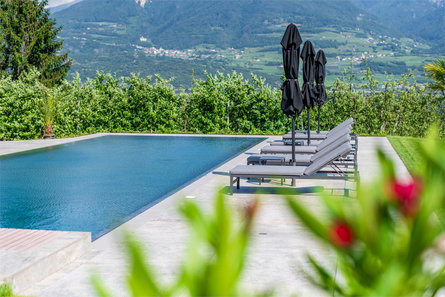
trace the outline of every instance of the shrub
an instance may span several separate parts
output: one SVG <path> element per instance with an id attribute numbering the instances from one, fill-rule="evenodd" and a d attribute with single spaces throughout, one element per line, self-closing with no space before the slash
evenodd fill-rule
<path id="1" fill-rule="evenodd" d="M 206 75 L 206 80 L 195 80 L 189 93 L 175 91 L 168 81 L 158 76 L 142 78 L 138 75 L 118 78 L 114 75 L 99 72 L 96 78 L 82 82 L 78 76 L 71 82 L 64 81 L 62 84 L 46 89 L 38 80 L 39 73 L 33 70 L 14 81 L 7 78 L 0 78 L 0 140 L 39 138 L 43 134 L 45 113 L 41 106 L 50 97 L 56 101 L 52 124 L 54 133 L 59 137 L 101 132 L 139 132 L 162 133 L 175 132 L 243 134 L 279 134 L 287 132 L 290 128 L 290 119 L 283 114 L 280 107 L 281 93 L 279 89 L 268 86 L 264 80 L 253 75 L 250 79 L 245 79 L 242 74 L 233 73 L 229 75 Z M 439 123 L 441 136 L 445 134 L 445 126 L 443 122 L 443 99 L 440 94 L 417 84 L 412 73 L 405 75 L 398 79 L 388 76 L 383 84 L 375 80 L 369 68 L 361 75 L 357 75 L 352 66 L 328 88 L 328 100 L 322 108 L 321 129 L 330 129 L 349 117 L 354 117 L 354 132 L 364 135 L 377 135 L 424 136 L 428 128 L 434 123 Z M 317 111 L 311 111 L 311 127 L 316 127 Z M 301 121 L 306 123 L 307 113 L 306 109 L 300 116 Z"/>

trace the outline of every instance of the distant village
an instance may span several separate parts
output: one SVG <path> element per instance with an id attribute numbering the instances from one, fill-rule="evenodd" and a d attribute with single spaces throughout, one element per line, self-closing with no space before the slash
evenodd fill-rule
<path id="1" fill-rule="evenodd" d="M 138 44 L 133 45 L 137 51 L 142 52 L 150 56 L 165 56 L 173 58 L 179 58 L 192 60 L 197 59 L 220 58 L 218 59 L 226 58 L 238 60 L 244 58 L 244 50 L 239 50 L 231 48 L 226 50 L 222 54 L 220 50 L 212 49 L 188 49 L 184 50 L 168 49 L 152 47 L 145 47 Z M 392 51 L 386 51 L 379 53 L 372 53 L 368 51 L 363 51 L 353 55 L 345 56 L 338 55 L 334 58 L 339 62 L 352 62 L 361 63 L 362 61 L 377 58 L 393 57 L 397 54 Z M 369 44 L 376 46 L 380 46 L 391 45 L 399 48 L 403 51 L 410 51 L 418 46 L 418 43 L 411 44 L 412 47 L 404 46 L 402 47 L 400 40 L 386 36 L 378 36 L 378 41 L 372 37 L 368 37 L 365 41 Z M 251 62 L 260 62 L 260 58 L 251 58 Z M 139 40 L 142 42 L 146 42 L 147 38 L 141 36 Z M 350 35 L 346 35 L 345 38 L 350 38 Z M 351 50 L 355 53 L 355 47 Z"/>

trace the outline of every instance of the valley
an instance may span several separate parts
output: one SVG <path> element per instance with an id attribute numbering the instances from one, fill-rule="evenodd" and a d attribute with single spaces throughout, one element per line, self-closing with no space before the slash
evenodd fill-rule
<path id="1" fill-rule="evenodd" d="M 292 21 L 298 23 L 303 40 L 311 39 L 316 50 L 323 49 L 328 59 L 328 83 L 333 82 L 351 63 L 358 72 L 369 66 L 378 79 L 384 79 L 385 74 L 399 76 L 413 70 L 418 81 L 425 82 L 423 66 L 438 56 L 441 51 L 425 41 L 407 37 L 383 25 L 371 15 L 356 7 L 349 1 L 317 1 L 326 7 L 322 12 L 319 6 L 309 6 L 302 8 L 304 1 L 297 0 L 275 1 L 246 0 L 241 2 L 225 1 L 212 1 L 208 2 L 193 0 L 169 1 L 156 0 L 142 3 L 132 0 L 113 1 L 99 0 L 85 0 L 54 14 L 58 22 L 65 27 L 60 31 L 66 47 L 74 61 L 69 77 L 79 73 L 83 79 L 95 76 L 97 70 L 114 73 L 118 76 L 126 76 L 134 72 L 143 76 L 157 74 L 166 79 L 174 77 L 173 84 L 178 88 L 190 89 L 192 78 L 203 78 L 205 71 L 209 73 L 237 71 L 243 73 L 247 79 L 251 73 L 264 78 L 271 85 L 280 86 L 282 65 L 280 40 L 287 24 Z M 278 7 L 286 5 L 292 8 L 289 12 Z"/>

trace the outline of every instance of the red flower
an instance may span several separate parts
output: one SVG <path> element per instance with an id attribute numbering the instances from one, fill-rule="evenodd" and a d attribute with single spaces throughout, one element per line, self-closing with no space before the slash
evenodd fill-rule
<path id="1" fill-rule="evenodd" d="M 403 183 L 396 180 L 391 182 L 390 186 L 392 194 L 391 196 L 397 201 L 401 208 L 402 213 L 408 216 L 415 216 L 418 212 L 420 196 L 422 189 L 422 184 L 419 178 L 415 178 L 407 182 Z"/>
<path id="2" fill-rule="evenodd" d="M 330 229 L 329 234 L 331 240 L 336 246 L 341 247 L 347 247 L 351 245 L 354 241 L 354 237 L 353 233 L 351 229 L 345 222 L 341 221 L 337 221 L 332 225 Z"/>

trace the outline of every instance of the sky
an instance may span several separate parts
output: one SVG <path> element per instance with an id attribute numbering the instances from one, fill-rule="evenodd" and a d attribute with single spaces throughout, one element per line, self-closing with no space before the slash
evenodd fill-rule
<path id="1" fill-rule="evenodd" d="M 48 3 L 48 7 L 53 7 L 58 6 L 64 4 L 71 3 L 69 2 L 73 2 L 76 0 L 49 0 Z"/>

